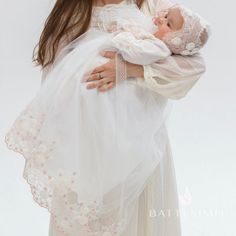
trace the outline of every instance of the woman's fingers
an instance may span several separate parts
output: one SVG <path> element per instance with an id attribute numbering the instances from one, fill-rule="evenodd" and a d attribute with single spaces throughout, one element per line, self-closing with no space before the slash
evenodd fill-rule
<path id="1" fill-rule="evenodd" d="M 103 65 L 97 67 L 92 71 L 91 75 L 98 73 L 99 73 L 103 72 L 106 68 L 105 65 L 107 64 L 103 64 Z"/>
<path id="2" fill-rule="evenodd" d="M 91 74 L 86 77 L 85 81 L 99 80 L 100 78 L 98 75 L 98 73 L 94 74 Z"/>
<path id="3" fill-rule="evenodd" d="M 106 91 L 114 86 L 116 81 L 116 70 L 115 59 L 114 59 L 117 53 L 118 52 L 110 51 L 102 51 L 101 54 L 105 57 L 111 59 L 107 63 L 97 67 L 88 75 L 85 79 L 86 82 L 93 81 L 87 85 L 87 89 L 90 89 L 97 88 L 101 91 Z M 102 80 L 99 75 L 99 74 L 99 72 L 102 78 L 103 76 Z"/>
<path id="4" fill-rule="evenodd" d="M 110 78 L 102 78 L 104 79 L 100 79 L 98 82 L 98 87 L 105 85 L 104 84 L 114 81 Z"/>
<path id="5" fill-rule="evenodd" d="M 96 80 L 97 78 L 97 74 L 105 71 L 111 70 L 111 65 L 112 67 L 114 63 L 113 61 L 117 53 L 118 52 L 110 51 L 104 51 L 100 52 L 100 54 L 107 58 L 111 59 L 110 61 L 102 65 L 95 68 L 94 69 L 91 73 L 89 77 L 89 80 Z"/>
<path id="6" fill-rule="evenodd" d="M 88 84 L 87 87 L 88 89 L 93 88 L 100 87 L 110 82 L 113 82 L 113 80 L 109 78 L 105 78 L 101 79 L 95 82 Z"/>
<path id="7" fill-rule="evenodd" d="M 97 87 L 98 86 L 96 82 L 95 83 L 91 83 L 86 86 L 87 89 L 92 89 Z"/>
<path id="8" fill-rule="evenodd" d="M 104 57 L 112 59 L 113 58 L 114 58 L 117 53 L 118 52 L 110 51 L 102 51 L 100 54 Z"/>
<path id="9" fill-rule="evenodd" d="M 98 90 L 102 92 L 107 91 L 113 87 L 115 86 L 115 82 L 110 82 L 106 84 L 101 87 L 98 88 Z"/>

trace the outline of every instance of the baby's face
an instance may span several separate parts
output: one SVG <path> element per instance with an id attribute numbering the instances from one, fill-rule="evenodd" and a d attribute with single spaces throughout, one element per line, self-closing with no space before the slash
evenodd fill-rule
<path id="1" fill-rule="evenodd" d="M 162 39 L 165 35 L 167 33 L 176 31 L 181 29 L 183 25 L 184 21 L 179 8 L 169 8 L 163 16 L 154 17 L 153 20 L 154 24 L 158 26 L 158 31 L 154 34 L 156 38 Z"/>

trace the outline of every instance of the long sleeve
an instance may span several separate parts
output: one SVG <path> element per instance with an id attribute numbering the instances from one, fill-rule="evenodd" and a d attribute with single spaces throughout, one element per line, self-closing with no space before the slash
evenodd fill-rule
<path id="1" fill-rule="evenodd" d="M 198 80 L 205 71 L 205 65 L 202 56 L 199 54 L 192 57 L 172 56 L 168 57 L 165 61 L 154 63 L 147 65 L 143 66 L 144 68 L 144 78 L 137 78 L 137 85 L 144 86 L 168 98 L 173 99 L 178 99 L 183 98 Z"/>
<path id="2" fill-rule="evenodd" d="M 184 97 L 198 80 L 205 71 L 205 63 L 201 54 L 197 54 L 197 55 L 186 57 L 175 55 L 170 56 L 165 60 L 161 62 L 155 62 L 148 65 L 143 65 L 144 71 L 144 78 L 137 78 L 137 83 L 138 85 L 147 87 L 156 92 L 168 98 L 173 99 L 179 99 Z M 153 15 L 159 10 L 163 9 L 172 5 L 168 0 L 147 0 L 144 4 L 141 10 L 147 15 Z"/>
<path id="3" fill-rule="evenodd" d="M 171 53 L 167 46 L 160 40 L 155 38 L 151 33 L 139 31 L 138 35 L 133 34 L 135 33 L 123 31 L 119 33 L 112 38 L 112 42 L 115 48 L 117 48 L 124 59 L 125 60 L 135 64 L 144 65 L 152 64 L 153 63 L 162 60 L 166 59 Z"/>

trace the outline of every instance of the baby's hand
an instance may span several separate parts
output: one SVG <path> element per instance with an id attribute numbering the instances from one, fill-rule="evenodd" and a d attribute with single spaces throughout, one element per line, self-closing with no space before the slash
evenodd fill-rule
<path id="1" fill-rule="evenodd" d="M 114 21 L 110 23 L 107 29 L 108 32 L 114 32 L 118 30 L 117 23 L 118 22 Z"/>
<path id="2" fill-rule="evenodd" d="M 152 20 L 155 25 L 158 25 L 158 17 L 153 17 Z M 156 38 L 158 36 L 156 35 L 158 32 L 158 30 L 153 34 Z"/>
<path id="3" fill-rule="evenodd" d="M 155 25 L 158 25 L 158 17 L 153 17 L 152 20 Z"/>

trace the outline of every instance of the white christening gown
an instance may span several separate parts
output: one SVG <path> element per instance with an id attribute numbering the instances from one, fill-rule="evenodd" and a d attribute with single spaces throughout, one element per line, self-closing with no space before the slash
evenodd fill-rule
<path id="1" fill-rule="evenodd" d="M 165 121 L 167 113 L 167 99 L 151 90 L 137 85 L 135 78 L 123 80 L 124 72 L 122 66 L 117 64 L 118 72 L 117 76 L 119 80 L 115 88 L 103 93 L 96 90 L 87 90 L 84 78 L 95 67 L 107 61 L 97 53 L 103 49 L 112 48 L 119 45 L 119 51 L 125 59 L 138 64 L 148 64 L 168 56 L 169 52 L 161 42 L 155 43 L 152 38 L 145 41 L 153 50 L 140 49 L 141 44 L 126 51 L 127 43 L 132 44 L 132 40 L 128 41 L 124 34 L 118 34 L 114 41 L 108 32 L 98 30 L 91 24 L 91 30 L 63 50 L 35 97 L 16 120 L 12 128 L 6 136 L 6 142 L 9 148 L 22 154 L 26 161 L 24 172 L 24 177 L 30 185 L 34 199 L 39 205 L 48 209 L 51 214 L 49 236 L 180 236 L 180 230 L 177 191 L 173 164 Z M 92 21 L 101 26 L 101 22 L 96 20 L 103 8 L 96 8 Z M 110 4 L 107 9 L 119 8 L 122 4 Z M 132 34 L 126 35 L 132 38 Z"/>

